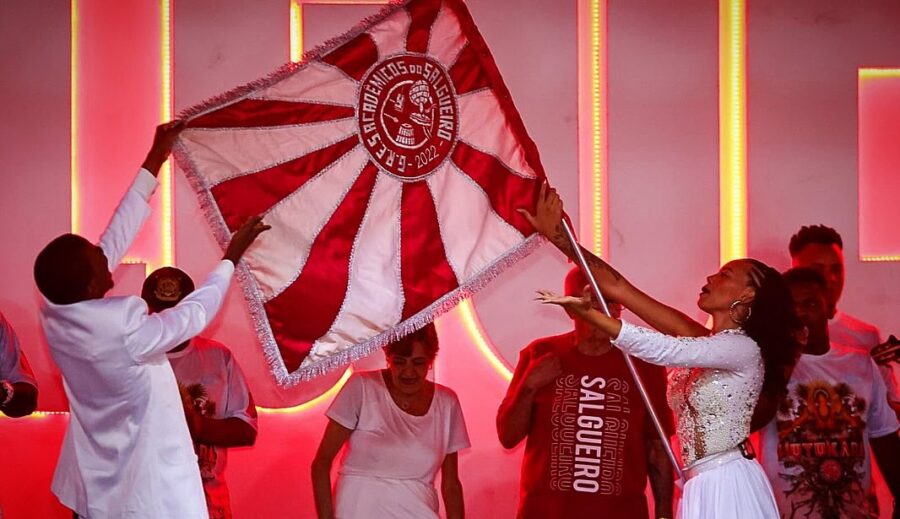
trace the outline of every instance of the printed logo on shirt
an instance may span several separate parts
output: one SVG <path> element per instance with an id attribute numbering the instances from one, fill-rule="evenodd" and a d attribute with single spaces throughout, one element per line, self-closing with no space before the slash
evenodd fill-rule
<path id="1" fill-rule="evenodd" d="M 790 503 L 790 510 L 781 510 L 785 518 L 817 516 L 825 519 L 847 517 L 858 513 L 865 507 L 864 476 L 864 464 L 866 453 L 865 435 L 867 401 L 855 395 L 850 386 L 844 383 L 832 384 L 820 380 L 805 384 L 798 384 L 786 398 L 779 410 L 776 422 L 778 436 L 777 457 L 786 470 L 778 475 L 786 482 L 785 497 Z"/>
<path id="2" fill-rule="evenodd" d="M 627 395 L 629 383 L 619 378 L 609 378 L 569 375 L 557 378 L 552 409 L 552 424 L 550 473 L 550 487 L 554 490 L 616 496 L 621 494 L 624 471 L 623 460 L 628 428 L 627 416 L 630 411 Z"/>
<path id="3" fill-rule="evenodd" d="M 185 405 L 191 404 L 195 412 L 202 416 L 213 416 L 216 410 L 216 402 L 210 399 L 206 387 L 200 383 L 197 383 L 186 386 L 179 385 Z M 194 442 L 195 453 L 197 454 L 201 478 L 204 482 L 214 480 L 216 475 L 215 471 L 218 458 L 217 448 Z"/>

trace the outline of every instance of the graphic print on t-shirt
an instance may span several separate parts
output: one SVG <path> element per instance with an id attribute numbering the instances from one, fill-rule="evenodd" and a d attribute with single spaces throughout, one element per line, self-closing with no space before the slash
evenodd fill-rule
<path id="1" fill-rule="evenodd" d="M 210 399 L 208 391 L 204 385 L 200 383 L 196 383 L 185 386 L 178 385 L 182 392 L 182 397 L 187 399 L 193 406 L 194 410 L 201 416 L 214 416 L 216 409 L 216 402 Z M 205 482 L 215 479 L 215 471 L 217 460 L 217 450 L 215 447 L 194 442 L 195 453 L 197 454 L 201 478 Z"/>
<path id="2" fill-rule="evenodd" d="M 630 411 L 626 395 L 630 384 L 622 379 L 585 376 L 580 377 L 570 374 L 556 379 L 552 411 L 552 419 L 550 488 L 557 491 L 569 491 L 614 496 L 622 494 L 624 451 L 628 429 L 627 415 Z"/>
<path id="3" fill-rule="evenodd" d="M 817 380 L 804 384 L 798 384 L 782 403 L 776 422 L 779 441 L 777 449 L 778 459 L 787 470 L 778 474 L 788 484 L 784 494 L 790 503 L 791 510 L 782 510 L 783 516 L 788 518 L 814 516 L 819 516 L 825 519 L 847 517 L 849 507 L 855 507 L 863 492 L 866 446 L 864 437 L 866 424 L 867 401 L 855 394 L 850 386 L 844 383 L 833 384 Z"/>

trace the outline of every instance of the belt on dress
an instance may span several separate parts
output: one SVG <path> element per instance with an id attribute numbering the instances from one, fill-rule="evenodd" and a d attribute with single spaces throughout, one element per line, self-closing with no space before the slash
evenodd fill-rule
<path id="1" fill-rule="evenodd" d="M 751 460 L 755 458 L 755 451 L 747 438 L 736 447 L 722 452 L 707 456 L 696 461 L 684 469 L 683 473 L 685 482 L 703 473 L 717 468 L 725 464 L 740 458 L 750 459 Z"/>

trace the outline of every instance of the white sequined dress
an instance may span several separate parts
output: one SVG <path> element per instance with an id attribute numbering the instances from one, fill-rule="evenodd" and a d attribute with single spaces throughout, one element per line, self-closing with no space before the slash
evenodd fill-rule
<path id="1" fill-rule="evenodd" d="M 648 362 L 673 368 L 668 385 L 668 399 L 677 419 L 677 431 L 682 449 L 682 459 L 687 467 L 698 466 L 706 461 L 736 448 L 750 434 L 750 421 L 762 387 L 764 367 L 759 348 L 756 343 L 741 330 L 728 330 L 704 337 L 674 337 L 622 321 L 622 329 L 613 344 L 628 354 Z M 771 488 L 758 462 L 741 457 L 690 479 L 685 486 L 678 516 L 684 518 L 703 518 L 722 517 L 741 518 L 778 517 Z"/>

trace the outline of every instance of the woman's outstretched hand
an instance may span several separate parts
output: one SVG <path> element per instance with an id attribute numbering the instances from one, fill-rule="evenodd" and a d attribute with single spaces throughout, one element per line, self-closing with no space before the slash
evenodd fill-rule
<path id="1" fill-rule="evenodd" d="M 543 290 L 538 290 L 535 300 L 545 304 L 554 304 L 562 307 L 569 311 L 571 316 L 576 317 L 603 331 L 612 338 L 617 337 L 622 328 L 622 322 L 617 318 L 610 317 L 603 313 L 595 310 L 592 303 L 592 298 L 588 297 L 578 297 L 563 295 L 559 295 L 551 291 Z"/>
<path id="2" fill-rule="evenodd" d="M 551 291 L 543 290 L 537 290 L 537 297 L 534 299 L 544 304 L 554 304 L 581 314 L 588 312 L 592 307 L 592 301 L 590 297 L 585 297 L 581 298 L 572 296 L 557 294 Z"/>

